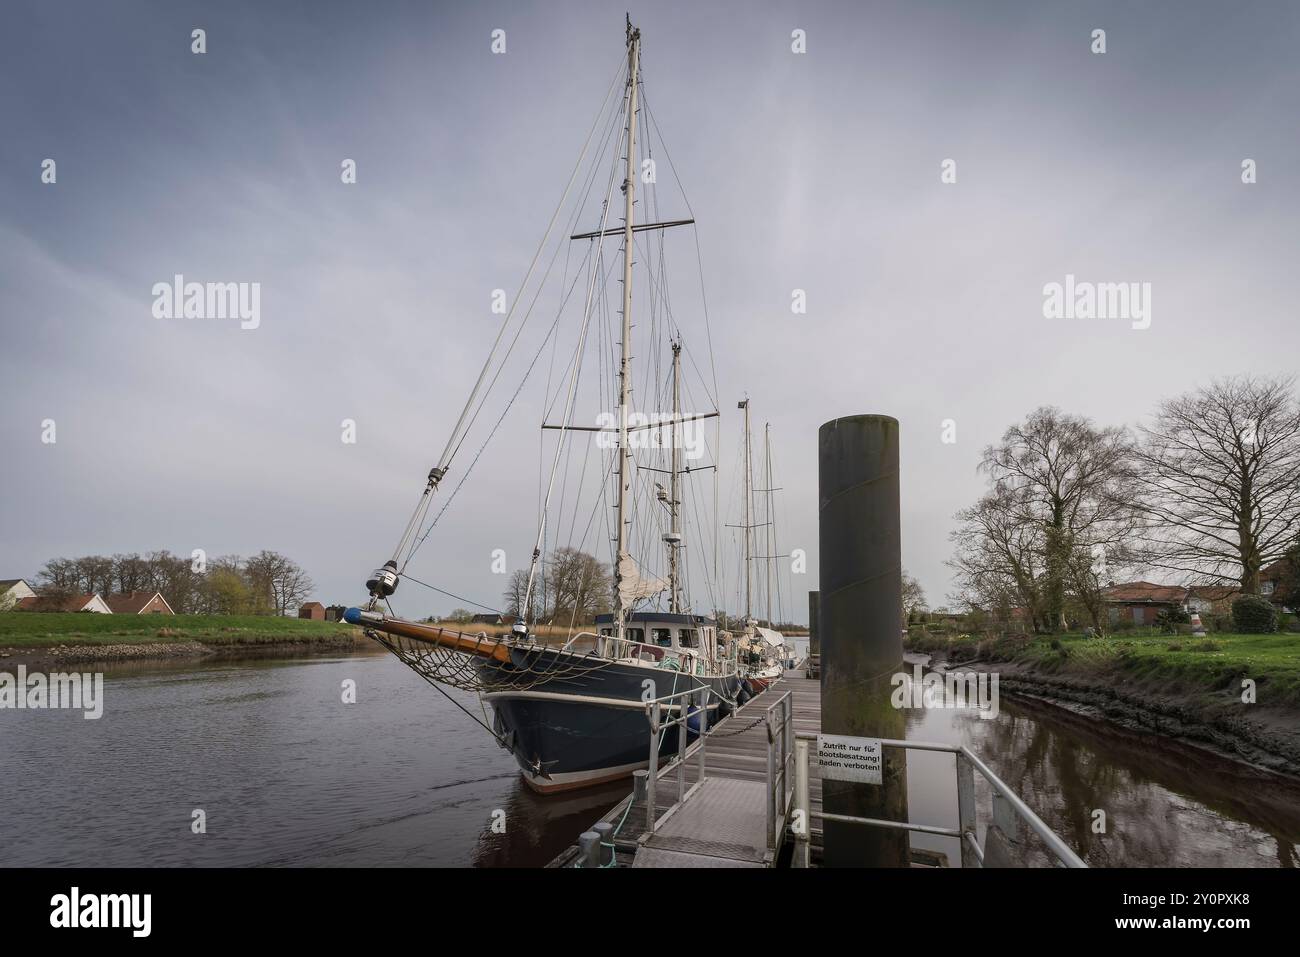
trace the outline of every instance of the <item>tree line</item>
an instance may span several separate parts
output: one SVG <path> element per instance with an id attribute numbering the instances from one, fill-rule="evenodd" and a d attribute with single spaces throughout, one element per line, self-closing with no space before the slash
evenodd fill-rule
<path id="1" fill-rule="evenodd" d="M 1020 608 L 1035 631 L 1063 631 L 1070 619 L 1089 622 L 1098 633 L 1106 630 L 1103 591 L 1111 582 L 1145 570 L 1159 571 L 1183 584 L 1225 584 L 1252 595 L 1260 592 L 1260 571 L 1281 560 L 1300 568 L 1300 404 L 1291 378 L 1244 376 L 1224 378 L 1161 403 L 1147 426 L 1097 426 L 1088 418 L 1040 406 L 984 450 L 979 470 L 987 477 L 987 490 L 975 504 L 957 513 L 953 560 L 959 592 L 953 599 L 968 609 L 1007 613 Z"/>
<path id="2" fill-rule="evenodd" d="M 612 574 L 609 566 L 590 554 L 568 547 L 554 550 L 541 567 L 541 572 L 534 584 L 532 595 L 528 596 L 528 569 L 519 569 L 511 575 L 503 596 L 505 614 L 516 619 L 526 617 L 529 622 L 566 625 L 571 624 L 591 625 L 598 614 L 608 613 L 612 606 Z"/>
<path id="3" fill-rule="evenodd" d="M 233 614 L 290 615 L 314 592 L 314 582 L 293 559 L 268 549 L 246 559 L 234 554 L 213 559 L 187 558 L 162 550 L 141 555 L 137 553 L 50 559 L 39 572 L 33 587 L 40 595 L 56 598 L 67 595 L 97 593 L 104 595 L 159 591 L 177 614 Z"/>

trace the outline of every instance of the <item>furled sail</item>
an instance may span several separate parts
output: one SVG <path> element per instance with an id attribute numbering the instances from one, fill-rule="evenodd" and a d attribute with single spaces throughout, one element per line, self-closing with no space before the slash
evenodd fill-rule
<path id="1" fill-rule="evenodd" d="M 624 553 L 618 560 L 618 584 L 620 597 L 625 607 L 633 601 L 653 596 L 668 589 L 669 583 L 664 579 L 646 573 L 630 554 Z"/>

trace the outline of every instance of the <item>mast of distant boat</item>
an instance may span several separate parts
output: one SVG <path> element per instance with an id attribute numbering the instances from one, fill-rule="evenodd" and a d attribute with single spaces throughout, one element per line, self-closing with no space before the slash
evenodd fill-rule
<path id="1" fill-rule="evenodd" d="M 772 481 L 770 439 L 770 423 L 765 423 L 764 449 L 766 465 L 765 492 L 767 496 L 766 511 L 766 529 L 765 534 L 767 558 L 766 567 L 766 597 L 767 627 L 774 628 L 772 616 L 772 566 L 775 558 L 774 545 L 774 529 L 772 511 Z"/>
<path id="2" fill-rule="evenodd" d="M 753 527 L 752 516 L 752 470 L 749 399 L 739 402 L 738 407 L 744 410 L 744 450 L 745 462 L 744 469 L 745 491 L 744 497 L 745 569 L 745 628 L 749 629 L 752 618 L 751 597 L 752 531 Z"/>

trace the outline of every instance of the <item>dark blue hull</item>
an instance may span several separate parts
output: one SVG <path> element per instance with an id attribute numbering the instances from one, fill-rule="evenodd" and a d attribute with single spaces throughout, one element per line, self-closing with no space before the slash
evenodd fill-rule
<path id="1" fill-rule="evenodd" d="M 484 693 L 495 714 L 495 730 L 514 755 L 528 784 L 542 792 L 564 791 L 626 777 L 649 764 L 651 732 L 643 701 L 709 685 L 719 695 L 710 695 L 709 724 L 718 722 L 730 709 L 718 696 L 733 702 L 741 684 L 735 676 L 690 676 L 669 670 L 606 662 L 594 657 L 563 655 L 549 648 L 517 652 L 511 666 L 488 663 L 479 666 L 487 686 L 500 688 L 516 681 L 520 687 Z M 678 727 L 661 728 L 659 752 L 665 761 L 678 751 Z M 551 679 L 533 683 L 518 676 L 552 675 Z M 573 667 L 573 661 L 586 662 L 588 667 Z"/>

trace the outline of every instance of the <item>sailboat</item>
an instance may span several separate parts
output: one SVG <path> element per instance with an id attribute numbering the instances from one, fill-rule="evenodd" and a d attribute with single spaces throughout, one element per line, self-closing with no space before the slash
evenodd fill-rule
<path id="1" fill-rule="evenodd" d="M 766 488 L 756 490 L 753 486 L 752 443 L 750 420 L 750 402 L 748 398 L 738 403 L 738 408 L 744 411 L 743 492 L 744 521 L 742 527 L 744 534 L 745 613 L 742 632 L 737 641 L 738 658 L 742 680 L 748 694 L 757 694 L 781 677 L 792 656 L 782 634 L 772 628 L 773 561 L 780 556 L 775 554 L 774 522 L 771 496 L 773 492 L 770 443 L 770 423 L 765 428 L 764 452 L 766 468 Z M 756 491 L 767 494 L 766 520 L 763 524 L 765 539 L 767 627 L 760 626 L 752 612 L 753 531 L 757 526 L 754 522 L 753 498 Z"/>
<path id="2" fill-rule="evenodd" d="M 712 724 L 734 706 L 742 686 L 734 647 L 713 617 L 691 612 L 683 589 L 682 477 L 692 470 L 681 462 L 681 434 L 685 425 L 717 416 L 716 411 L 687 415 L 681 408 L 682 346 L 680 335 L 672 341 L 672 412 L 646 424 L 632 411 L 633 267 L 636 234 L 695 223 L 693 218 L 658 222 L 636 222 L 637 166 L 641 36 L 628 19 L 620 133 L 611 123 L 610 142 L 622 167 L 623 225 L 570 235 L 595 244 L 582 324 L 569 373 L 560 423 L 542 426 L 559 432 L 519 617 L 506 636 L 476 634 L 396 616 L 389 602 L 403 579 L 414 579 L 405 569 L 417 545 L 433 530 L 426 523 L 431 501 L 447 474 L 451 459 L 481 407 L 479 389 L 501 377 L 494 355 L 506 337 L 509 314 L 438 464 L 429 472 L 425 486 L 392 556 L 365 582 L 370 599 L 361 607 L 349 608 L 344 616 L 436 687 L 475 691 L 494 713 L 490 723 L 478 721 L 516 759 L 526 784 L 543 793 L 571 790 L 628 776 L 649 764 L 651 707 L 668 716 L 705 708 L 704 724 Z M 549 512 L 563 453 L 574 433 L 597 433 L 612 454 L 609 472 L 615 486 L 611 611 L 595 617 L 595 631 L 575 633 L 559 648 L 539 641 L 530 626 L 541 570 Z M 622 302 L 618 365 L 612 384 L 617 388 L 617 411 L 605 425 L 589 428 L 572 424 L 581 367 L 599 274 L 599 245 L 609 237 L 622 239 Z M 634 438 L 649 431 L 671 442 L 669 485 L 658 497 L 670 517 L 661 545 L 667 576 L 651 574 L 633 553 L 635 473 L 643 467 L 633 459 Z M 659 747 L 667 754 L 677 749 L 677 726 L 667 726 L 660 734 Z M 607 222 L 617 166 L 612 167 L 602 217 Z M 667 608 L 653 609 L 638 606 L 667 595 Z M 700 721 L 694 716 L 687 726 L 698 733 Z"/>

